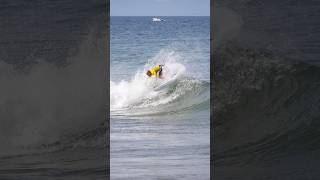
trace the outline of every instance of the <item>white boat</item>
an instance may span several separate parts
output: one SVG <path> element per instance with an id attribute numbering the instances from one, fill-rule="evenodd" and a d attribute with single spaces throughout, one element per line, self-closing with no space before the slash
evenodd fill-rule
<path id="1" fill-rule="evenodd" d="M 152 21 L 156 22 L 160 21 L 164 21 L 165 20 L 158 18 L 154 17 L 153 16 Z"/>

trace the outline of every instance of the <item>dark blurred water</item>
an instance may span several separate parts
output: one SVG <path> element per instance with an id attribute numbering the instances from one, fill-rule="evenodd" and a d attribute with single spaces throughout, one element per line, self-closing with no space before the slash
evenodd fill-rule
<path id="1" fill-rule="evenodd" d="M 214 65 L 213 74 L 214 84 L 213 110 L 214 134 L 211 138 L 213 143 L 213 178 L 219 179 L 319 179 L 319 135 L 320 105 L 319 101 L 320 85 L 319 50 L 320 35 L 318 29 L 320 24 L 319 17 L 320 1 L 301 1 L 297 0 L 277 1 L 241 0 L 243 1 L 217 1 L 212 12 L 215 18 L 213 22 L 215 30 L 213 35 L 214 43 Z"/>
<path id="2" fill-rule="evenodd" d="M 15 0 L 11 1 L 1 1 L 0 6 L 0 80 L 1 87 L 0 94 L 0 139 L 1 143 L 0 150 L 0 179 L 104 179 L 108 177 L 108 127 L 106 123 L 108 98 L 107 87 L 107 51 L 107 2 L 98 0 L 91 1 L 79 0 L 51 1 L 47 0 L 43 1 Z"/>

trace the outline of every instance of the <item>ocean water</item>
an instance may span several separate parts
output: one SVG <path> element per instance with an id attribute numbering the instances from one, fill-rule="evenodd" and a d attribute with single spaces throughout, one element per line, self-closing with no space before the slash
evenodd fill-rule
<path id="1" fill-rule="evenodd" d="M 94 1 L 80 0 L 46 1 L 11 0 L 13 1 L 2 1 L 0 5 L 1 22 L 0 27 L 0 107 L 0 180 L 15 180 L 19 179 L 28 180 L 66 179 L 71 180 L 107 179 L 109 167 L 107 152 L 109 148 L 108 144 L 107 107 L 109 94 L 107 93 L 108 79 L 106 65 L 107 56 L 105 52 L 108 44 L 107 35 L 108 6 L 107 1 L 98 0 Z"/>
<path id="2" fill-rule="evenodd" d="M 320 83 L 319 52 L 320 32 L 314 30 L 319 28 L 320 6 L 320 1 L 279 1 L 275 0 L 265 1 L 249 1 L 215 0 L 213 27 L 215 28 L 213 36 L 214 58 L 214 68 L 215 76 L 212 77 L 214 82 L 213 109 L 214 134 L 211 138 L 212 146 L 212 154 L 214 158 L 212 166 L 214 179 L 255 180 L 277 179 L 286 180 L 319 179 L 320 135 Z"/>
<path id="3" fill-rule="evenodd" d="M 111 179 L 209 179 L 210 158 L 210 129 L 210 100 L 210 68 L 210 17 L 161 17 L 166 21 L 152 22 L 152 17 L 111 17 L 110 28 L 110 50 L 111 54 L 110 95 L 111 116 L 110 129 L 110 164 Z M 145 74 L 146 70 L 157 64 L 163 64 L 164 79 L 148 78 Z"/>

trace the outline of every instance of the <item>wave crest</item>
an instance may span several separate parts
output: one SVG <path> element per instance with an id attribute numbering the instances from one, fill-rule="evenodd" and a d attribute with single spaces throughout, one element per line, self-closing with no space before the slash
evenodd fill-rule
<path id="1" fill-rule="evenodd" d="M 111 115 L 149 115 L 163 113 L 170 113 L 179 111 L 186 108 L 194 107 L 195 105 L 199 105 L 205 102 L 209 103 L 209 90 L 210 92 L 209 82 L 205 80 L 201 80 L 194 78 L 189 74 L 188 69 L 181 61 L 180 63 L 178 57 L 174 52 L 164 53 L 165 58 L 157 58 L 161 62 L 155 60 L 146 64 L 143 69 L 138 70 L 132 79 L 129 81 L 122 80 L 118 83 L 110 81 Z M 144 73 L 155 64 L 164 64 L 163 73 L 164 79 L 150 78 Z"/>

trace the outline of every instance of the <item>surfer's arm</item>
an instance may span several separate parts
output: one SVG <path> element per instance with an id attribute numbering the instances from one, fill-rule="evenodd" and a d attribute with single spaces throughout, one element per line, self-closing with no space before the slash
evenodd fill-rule
<path id="1" fill-rule="evenodd" d="M 156 74 L 156 78 L 163 79 L 162 73 L 160 71 Z"/>
<path id="2" fill-rule="evenodd" d="M 158 71 L 157 75 L 159 79 L 163 79 L 162 72 L 162 66 L 161 69 Z"/>

